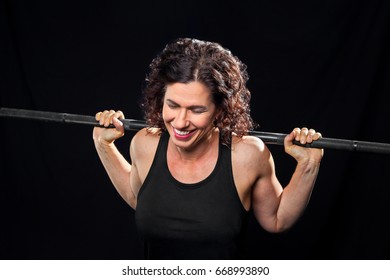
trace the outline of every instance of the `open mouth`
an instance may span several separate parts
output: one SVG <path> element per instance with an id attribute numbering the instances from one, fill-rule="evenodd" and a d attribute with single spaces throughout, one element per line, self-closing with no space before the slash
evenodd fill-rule
<path id="1" fill-rule="evenodd" d="M 176 138 L 182 139 L 186 139 L 190 137 L 192 135 L 193 135 L 196 130 L 188 131 L 190 130 L 179 130 L 175 128 L 173 128 L 173 131 Z"/>

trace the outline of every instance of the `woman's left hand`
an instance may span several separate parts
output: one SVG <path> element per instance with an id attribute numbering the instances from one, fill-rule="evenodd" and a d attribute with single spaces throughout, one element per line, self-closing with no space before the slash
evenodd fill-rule
<path id="1" fill-rule="evenodd" d="M 305 127 L 301 128 L 296 128 L 289 134 L 285 137 L 284 142 L 285 152 L 292 156 L 299 162 L 305 162 L 320 163 L 324 153 L 324 150 L 319 148 L 312 148 L 302 147 L 293 143 L 294 140 L 299 142 L 302 144 L 311 143 L 317 140 L 322 137 L 321 133 L 317 132 L 313 129 L 309 129 Z"/>

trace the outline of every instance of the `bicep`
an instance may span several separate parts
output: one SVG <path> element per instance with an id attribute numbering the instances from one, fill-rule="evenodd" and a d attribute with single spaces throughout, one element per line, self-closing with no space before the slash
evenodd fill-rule
<path id="1" fill-rule="evenodd" d="M 131 205 L 134 210 L 136 207 L 138 194 L 142 184 L 138 174 L 138 170 L 136 165 L 134 164 L 133 163 L 130 175 L 130 185 L 133 196 L 133 201 L 132 205 Z"/>
<path id="2" fill-rule="evenodd" d="M 130 145 L 130 156 L 131 162 L 130 183 L 130 187 L 134 197 L 134 205 L 131 206 L 135 209 L 139 190 L 142 184 L 139 174 L 138 164 L 137 161 L 139 161 L 139 157 L 140 157 L 139 153 L 137 150 L 137 141 L 136 137 L 134 137 Z"/>
<path id="3" fill-rule="evenodd" d="M 134 136 L 130 145 L 130 156 L 132 164 L 132 169 L 130 175 L 130 181 L 131 189 L 134 195 L 135 203 L 137 200 L 138 194 L 147 175 L 152 164 L 157 147 L 159 138 L 156 134 L 148 134 L 145 129 L 141 130 Z"/>
<path id="4" fill-rule="evenodd" d="M 255 184 L 253 188 L 252 195 L 252 206 L 254 214 L 257 220 L 262 227 L 268 231 L 272 231 L 275 227 L 277 218 L 277 213 L 283 189 L 281 185 L 276 176 L 274 162 L 271 154 L 269 153 L 262 163 L 261 168 L 261 173 Z"/>

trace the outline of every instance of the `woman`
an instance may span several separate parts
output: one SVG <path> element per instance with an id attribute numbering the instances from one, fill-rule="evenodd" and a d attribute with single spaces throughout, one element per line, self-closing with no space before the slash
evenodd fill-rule
<path id="1" fill-rule="evenodd" d="M 170 43 L 151 63 L 145 86 L 143 107 L 148 128 L 140 130 L 132 139 L 130 147 L 131 164 L 122 156 L 113 143 L 125 133 L 120 119 L 125 118 L 121 111 L 107 110 L 96 114 L 96 120 L 106 127 L 113 123 L 115 128 L 94 128 L 93 137 L 98 154 L 113 184 L 121 196 L 135 211 L 137 229 L 145 241 L 146 257 L 152 259 L 229 259 L 240 258 L 240 242 L 249 209 L 251 209 L 260 225 L 269 232 L 281 232 L 291 227 L 302 214 L 309 200 L 318 172 L 324 150 L 307 148 L 292 144 L 295 139 L 303 144 L 317 140 L 322 135 L 313 129 L 295 128 L 284 140 L 285 151 L 297 160 L 297 166 L 288 185 L 283 188 L 276 177 L 273 159 L 269 150 L 259 138 L 246 135 L 253 126 L 249 107 L 250 93 L 246 86 L 248 78 L 245 64 L 218 43 L 202 41 L 189 38 L 180 38 Z"/>

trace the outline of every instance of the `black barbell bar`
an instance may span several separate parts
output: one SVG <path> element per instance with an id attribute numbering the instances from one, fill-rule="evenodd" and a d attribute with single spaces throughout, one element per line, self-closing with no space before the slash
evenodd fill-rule
<path id="1" fill-rule="evenodd" d="M 79 124 L 95 126 L 100 126 L 99 122 L 97 122 L 94 116 L 75 114 L 64 113 L 43 111 L 20 109 L 1 107 L 0 110 L 0 117 L 16 118 L 52 122 L 57 122 L 71 124 Z M 294 140 L 294 144 L 310 148 L 319 148 L 351 151 L 364 152 L 369 152 L 383 154 L 390 154 L 390 144 L 374 142 L 351 140 L 344 139 L 328 138 L 323 137 L 315 141 L 303 145 Z M 260 138 L 264 143 L 269 144 L 284 145 L 284 139 L 287 134 L 270 132 L 264 132 L 251 130 L 247 134 Z M 137 131 L 148 126 L 145 121 L 132 119 L 121 119 L 125 130 L 132 131 Z"/>

